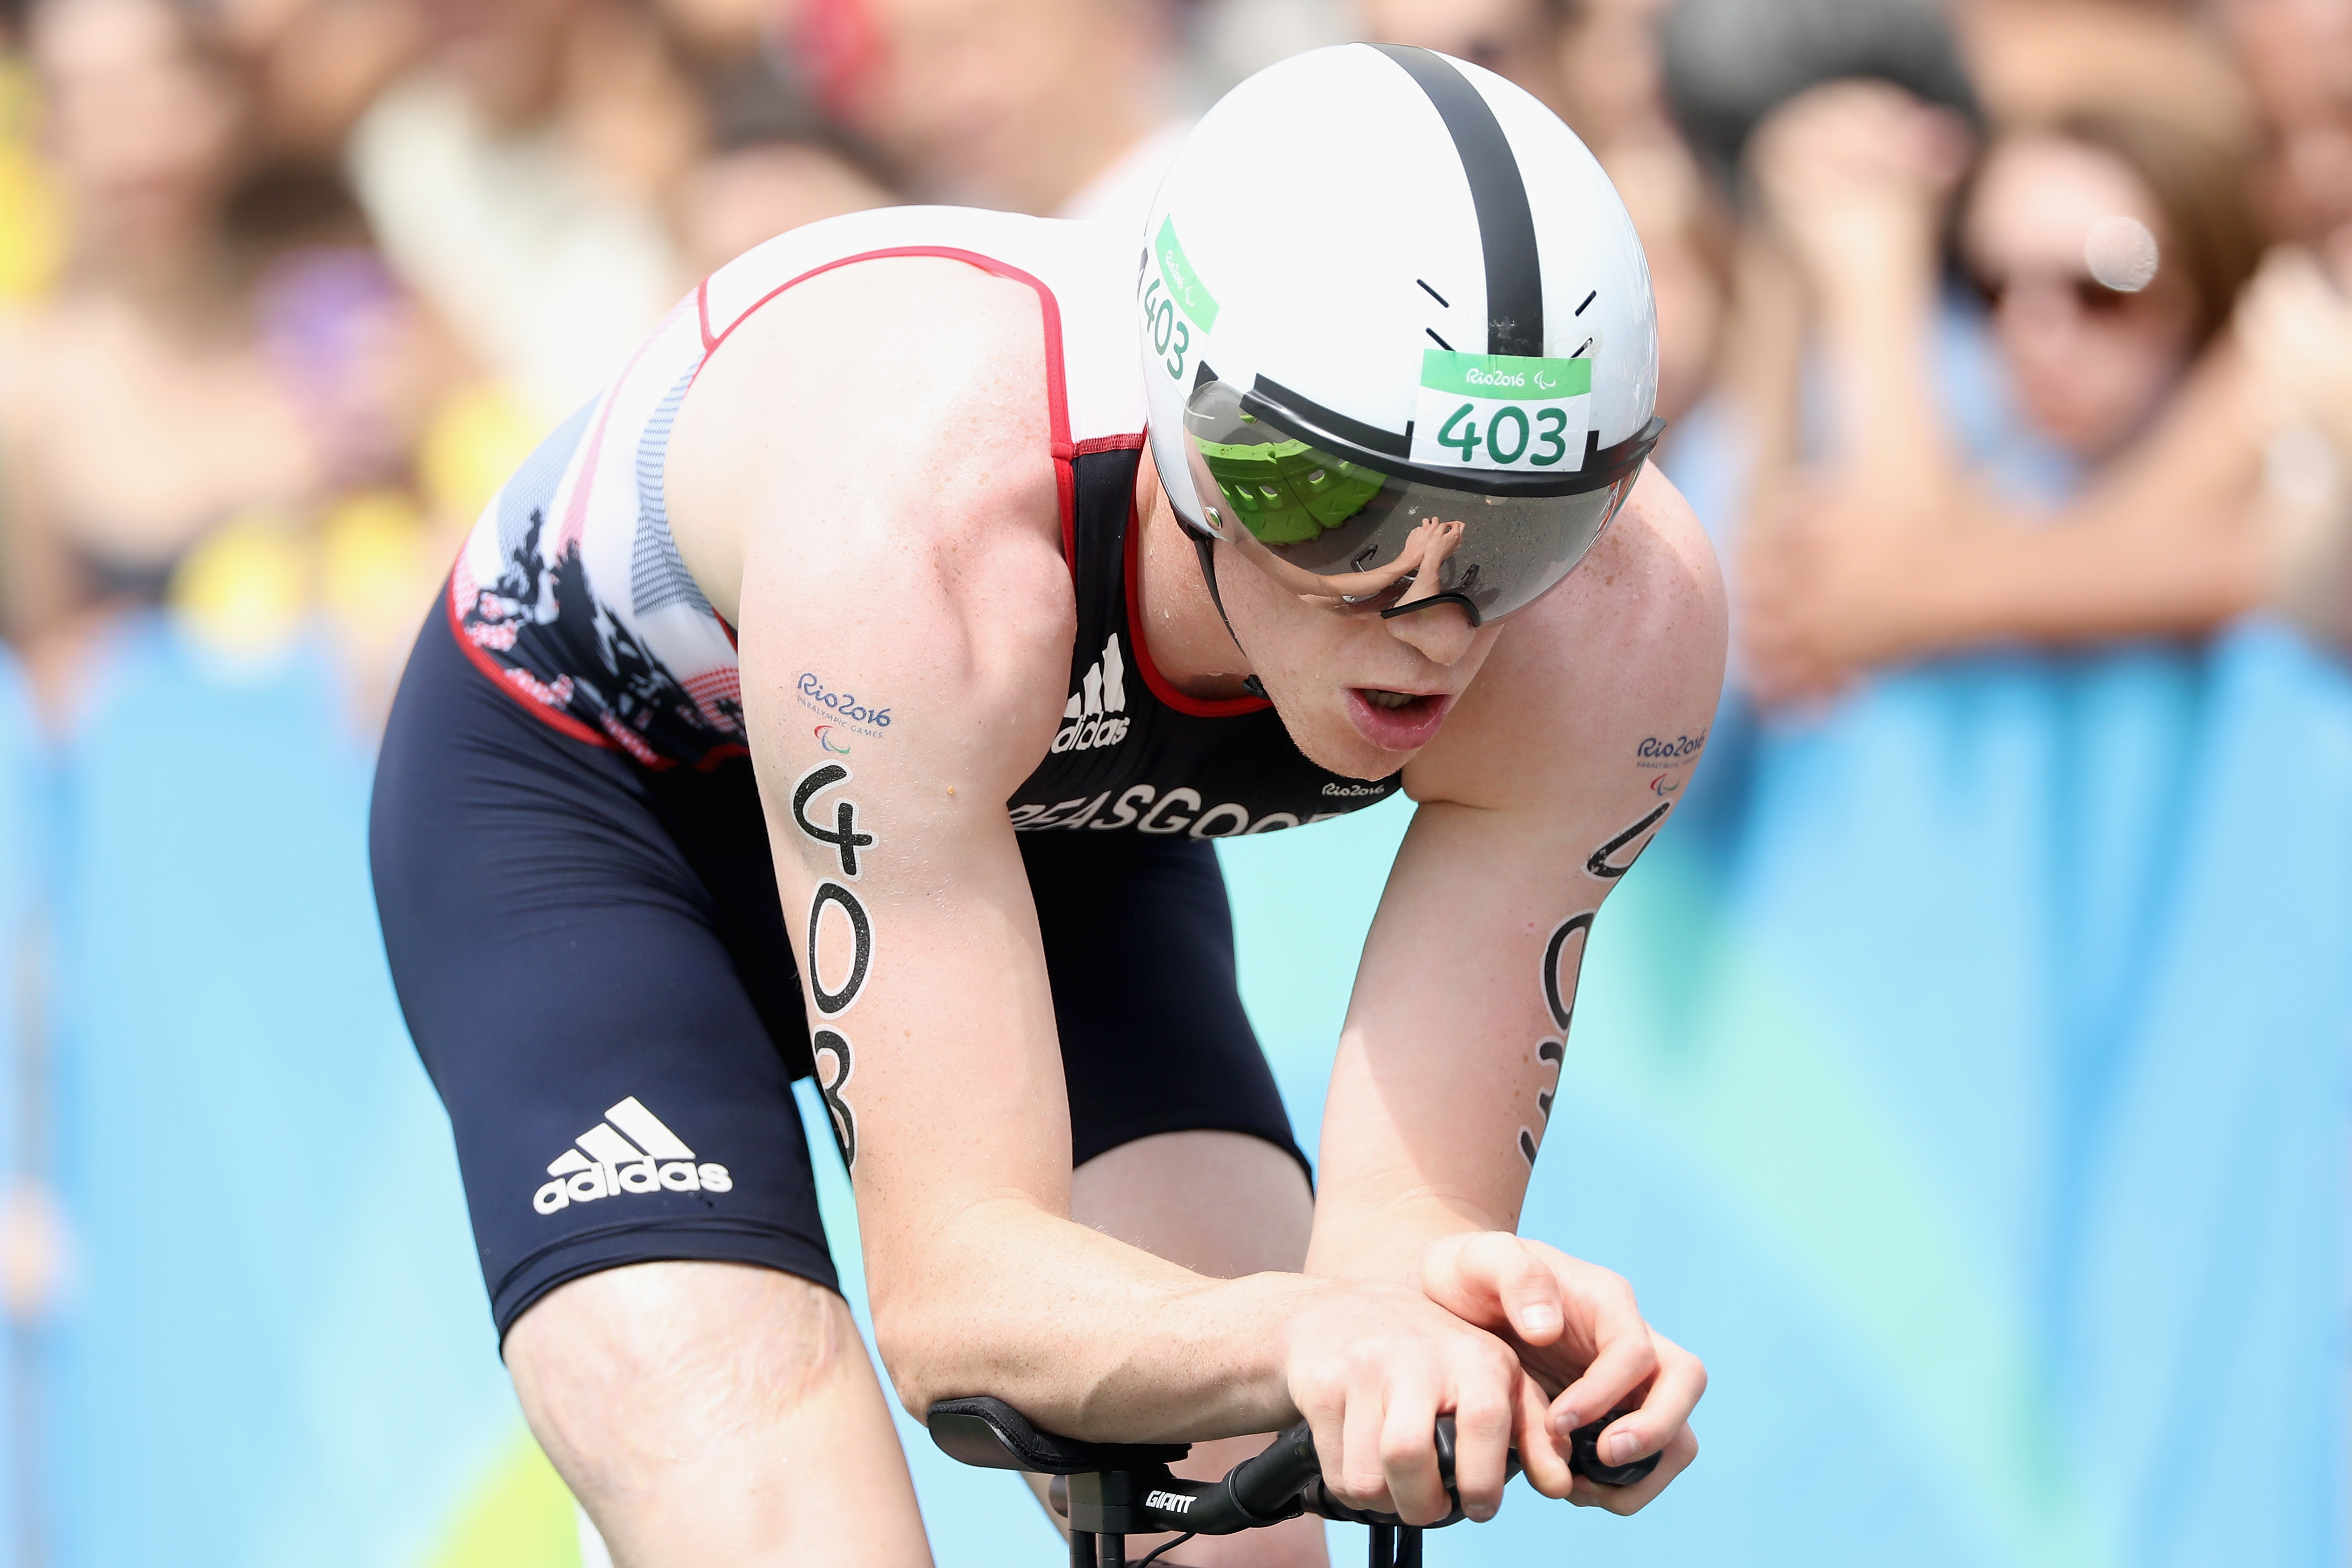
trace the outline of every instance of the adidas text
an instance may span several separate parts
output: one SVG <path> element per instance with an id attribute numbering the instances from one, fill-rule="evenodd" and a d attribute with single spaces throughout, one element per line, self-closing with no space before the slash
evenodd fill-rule
<path id="1" fill-rule="evenodd" d="M 1064 712 L 1064 723 L 1050 749 L 1055 753 L 1097 749 L 1117 745 L 1129 734 L 1129 721 L 1125 716 L 1125 663 L 1116 631 L 1108 637 L 1100 657 L 1083 677 L 1079 690 L 1070 695 Z"/>
<path id="2" fill-rule="evenodd" d="M 696 1162 L 693 1152 L 633 1096 L 606 1110 L 604 1121 L 581 1136 L 546 1169 L 551 1178 L 533 1194 L 533 1208 L 541 1215 L 552 1215 L 575 1203 L 592 1202 L 607 1197 L 662 1191 L 725 1193 L 731 1190 L 731 1178 L 724 1164 Z"/>

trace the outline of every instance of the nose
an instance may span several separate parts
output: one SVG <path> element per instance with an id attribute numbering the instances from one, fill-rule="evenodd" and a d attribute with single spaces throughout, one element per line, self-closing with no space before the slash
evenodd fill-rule
<path id="1" fill-rule="evenodd" d="M 1384 621 L 1391 634 L 1436 664 L 1450 667 L 1466 654 L 1476 633 L 1466 614 L 1457 603 L 1442 602 Z"/>

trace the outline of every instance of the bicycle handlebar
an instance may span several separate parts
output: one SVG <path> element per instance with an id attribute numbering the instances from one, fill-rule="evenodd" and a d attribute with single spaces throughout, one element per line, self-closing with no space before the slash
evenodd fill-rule
<path id="1" fill-rule="evenodd" d="M 1302 1421 L 1214 1482 L 1192 1481 L 1172 1476 L 1166 1462 L 1183 1454 L 1184 1445 L 1116 1445 L 1076 1442 L 1040 1432 L 1003 1402 L 984 1396 L 940 1401 L 926 1415 L 934 1441 L 951 1457 L 971 1464 L 1069 1476 L 1070 1521 L 1073 1530 L 1116 1535 L 1168 1531 L 1218 1536 L 1269 1526 L 1303 1513 L 1383 1528 L 1402 1524 L 1396 1515 L 1353 1509 L 1329 1494 L 1309 1426 Z M 1598 1458 L 1597 1440 L 1605 1422 L 1595 1422 L 1571 1434 L 1571 1470 L 1605 1486 L 1624 1486 L 1643 1479 L 1657 1467 L 1655 1454 L 1622 1466 L 1604 1465 Z M 1452 1524 L 1465 1518 L 1454 1483 L 1455 1431 L 1453 1415 L 1439 1416 L 1434 1434 L 1441 1479 L 1454 1505 L 1447 1516 L 1424 1529 Z M 1522 1469 L 1514 1452 L 1507 1460 L 1507 1479 Z"/>

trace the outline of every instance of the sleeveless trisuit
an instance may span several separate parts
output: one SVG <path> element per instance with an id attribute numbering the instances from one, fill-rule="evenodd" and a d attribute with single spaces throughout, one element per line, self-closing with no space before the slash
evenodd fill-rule
<path id="1" fill-rule="evenodd" d="M 1192 1129 L 1240 1131 L 1298 1152 L 1235 990 L 1230 913 L 1209 838 L 1293 826 L 1373 804 L 1396 787 L 1329 774 L 1300 755 L 1264 700 L 1198 701 L 1167 686 L 1132 629 L 1137 539 L 1131 493 L 1145 436 L 1130 290 L 1139 255 L 1129 237 L 1092 226 L 958 209 L 895 208 L 810 226 L 761 246 L 709 278 L 656 327 L 613 387 L 553 433 L 499 492 L 467 542 L 404 673 L 381 752 L 370 835 L 376 890 L 394 978 L 413 1037 L 450 1114 L 498 1331 L 559 1283 L 597 1269 L 652 1259 L 721 1259 L 774 1267 L 835 1288 L 791 1081 L 813 1071 L 807 1026 L 745 742 L 734 637 L 685 568 L 668 530 L 664 479 L 669 429 L 698 370 L 743 319 L 806 277 L 866 258 L 944 257 L 1027 285 L 1040 299 L 1052 446 L 1078 616 L 1064 719 L 1049 750 L 1010 800 L 1045 939 L 1078 1162 L 1144 1135 Z M 842 748 L 887 732 L 887 707 L 806 671 L 793 690 L 818 741 Z"/>

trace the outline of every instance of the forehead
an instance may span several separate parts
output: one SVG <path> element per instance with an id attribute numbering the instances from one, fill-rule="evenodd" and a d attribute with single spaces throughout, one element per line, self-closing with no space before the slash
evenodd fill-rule
<path id="1" fill-rule="evenodd" d="M 30 37 L 36 57 L 47 70 L 69 72 L 173 58 L 184 51 L 185 39 L 181 26 L 168 8 L 153 0 L 80 0 L 73 4 L 50 4 L 37 11 Z"/>
<path id="2" fill-rule="evenodd" d="M 2083 266 L 2084 244 L 2094 225 L 2105 216 L 2120 216 L 2137 219 L 2160 237 L 2162 215 L 2135 173 L 2115 154 L 2081 142 L 2040 133 L 2004 138 L 1991 152 L 1978 181 L 1964 227 L 1969 250 L 1983 258 L 2075 269 Z"/>

